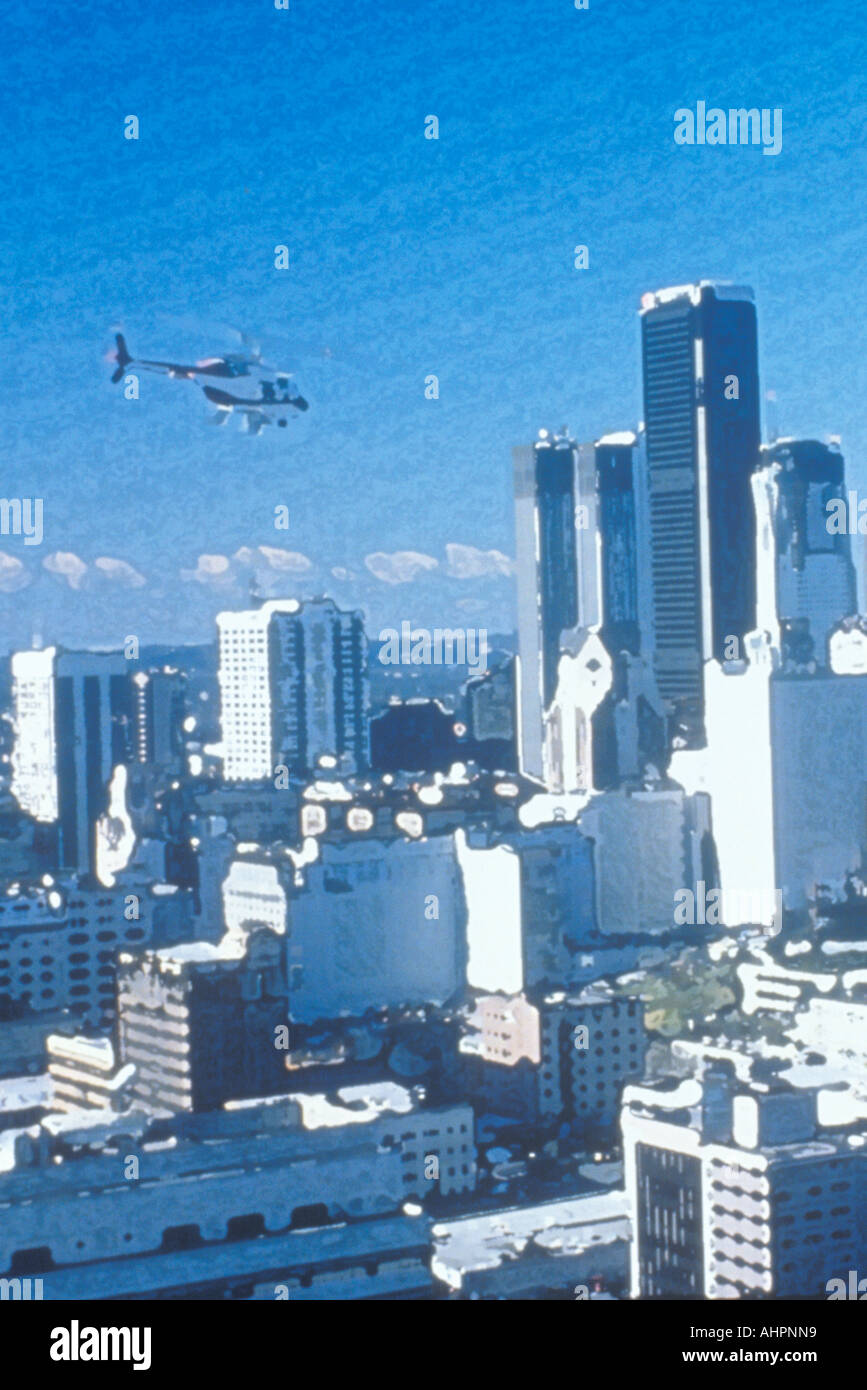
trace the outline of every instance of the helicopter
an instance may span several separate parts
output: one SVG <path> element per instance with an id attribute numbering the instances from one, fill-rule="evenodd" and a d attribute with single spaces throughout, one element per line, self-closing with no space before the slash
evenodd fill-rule
<path id="1" fill-rule="evenodd" d="M 285 428 L 290 419 L 309 409 L 309 403 L 297 390 L 292 374 L 263 363 L 258 348 L 252 345 L 244 352 L 203 359 L 192 364 L 150 359 L 136 359 L 130 354 L 124 335 L 118 332 L 115 337 L 116 351 L 111 358 L 117 365 L 110 379 L 115 384 L 121 381 L 129 368 L 133 367 L 196 383 L 216 410 L 213 423 L 224 425 L 235 411 L 242 416 L 247 434 L 258 435 L 265 425 L 272 424 Z M 230 388 L 228 383 L 245 378 L 243 385 Z M 247 338 L 242 334 L 242 340 L 247 346 Z"/>

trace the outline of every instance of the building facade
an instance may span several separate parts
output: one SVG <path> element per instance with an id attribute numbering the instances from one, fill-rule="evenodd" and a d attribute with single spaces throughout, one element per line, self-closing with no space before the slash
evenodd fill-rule
<path id="1" fill-rule="evenodd" d="M 361 613 L 340 611 L 330 599 L 300 603 L 294 600 L 271 600 L 254 610 L 218 614 L 223 775 L 228 782 L 273 779 L 282 767 L 289 773 L 303 773 L 327 765 L 352 773 L 368 763 L 366 645 Z"/>
<path id="2" fill-rule="evenodd" d="M 742 639 L 756 624 L 756 538 L 751 476 L 758 464 L 760 437 L 757 323 L 751 290 L 705 281 L 643 295 L 641 309 L 642 345 L 656 677 L 661 694 L 688 744 L 700 746 L 704 738 L 702 666 L 711 658 L 724 659 L 727 639 Z"/>

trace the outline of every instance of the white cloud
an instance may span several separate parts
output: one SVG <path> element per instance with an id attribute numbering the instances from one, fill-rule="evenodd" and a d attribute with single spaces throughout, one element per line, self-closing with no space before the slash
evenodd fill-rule
<path id="1" fill-rule="evenodd" d="M 514 563 L 507 555 L 495 549 L 484 551 L 474 547 L 456 543 L 446 544 L 447 572 L 450 577 L 460 579 L 476 578 L 491 575 L 511 575 L 514 571 Z"/>
<path id="2" fill-rule="evenodd" d="M 206 585 L 224 586 L 232 584 L 235 578 L 229 558 L 223 555 L 215 554 L 201 554 L 198 558 L 195 570 L 181 569 L 181 579 L 197 582 Z"/>
<path id="3" fill-rule="evenodd" d="M 258 552 L 265 560 L 269 567 L 280 572 L 303 573 L 313 569 L 312 561 L 302 553 L 290 551 L 281 548 L 264 546 L 258 547 Z"/>
<path id="4" fill-rule="evenodd" d="M 0 552 L 0 592 L 13 592 L 26 586 L 31 582 L 31 575 L 20 559 Z"/>
<path id="5" fill-rule="evenodd" d="M 375 577 L 388 584 L 397 584 L 411 582 L 419 572 L 427 571 L 438 567 L 437 560 L 427 555 L 412 551 L 399 551 L 394 553 L 376 552 L 365 557 L 364 563 L 366 567 Z"/>
<path id="6" fill-rule="evenodd" d="M 145 577 L 126 561 L 109 557 L 98 557 L 93 564 L 110 580 L 117 583 L 123 587 L 134 588 L 139 588 L 144 586 L 146 582 Z"/>
<path id="7" fill-rule="evenodd" d="M 346 568 L 341 566 L 337 566 L 331 568 L 331 573 L 333 577 L 341 581 L 345 581 L 353 579 L 355 577 L 353 572 Z"/>
<path id="8" fill-rule="evenodd" d="M 48 555 L 43 560 L 43 567 L 54 576 L 68 583 L 69 587 L 77 590 L 82 587 L 88 568 L 87 564 L 72 552 L 62 552 L 58 551 Z"/>

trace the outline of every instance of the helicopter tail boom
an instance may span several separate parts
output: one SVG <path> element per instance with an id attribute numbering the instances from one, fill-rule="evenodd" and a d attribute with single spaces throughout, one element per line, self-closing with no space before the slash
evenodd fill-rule
<path id="1" fill-rule="evenodd" d="M 119 333 L 116 336 L 116 344 L 117 350 L 116 355 L 117 367 L 111 378 L 112 383 L 118 383 L 123 376 L 126 368 L 133 360 L 128 351 L 125 339 L 123 335 Z"/>

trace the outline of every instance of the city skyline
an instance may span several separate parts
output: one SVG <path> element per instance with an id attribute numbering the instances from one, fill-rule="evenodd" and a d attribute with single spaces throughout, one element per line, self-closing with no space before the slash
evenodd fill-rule
<path id="1" fill-rule="evenodd" d="M 511 592 L 502 556 L 512 559 L 509 450 L 565 423 L 579 440 L 634 426 L 641 417 L 636 312 L 645 291 L 715 277 L 753 285 L 758 304 L 763 406 L 787 437 L 841 436 L 854 486 L 862 488 L 866 438 L 856 410 L 867 382 L 845 325 L 859 263 L 859 164 L 847 158 L 859 103 L 857 78 L 847 76 L 845 11 L 829 31 L 829 16 L 739 5 L 695 40 L 671 5 L 626 8 L 604 17 L 546 0 L 527 27 L 512 0 L 483 21 L 446 2 L 418 26 L 400 4 L 391 20 L 338 9 L 342 45 L 326 43 L 323 16 L 304 15 L 302 39 L 290 12 L 262 11 L 240 18 L 223 2 L 197 16 L 198 49 L 182 81 L 171 80 L 186 10 L 177 6 L 164 24 L 126 12 L 79 35 L 69 14 L 45 20 L 13 6 L 10 28 L 29 34 L 15 73 L 27 102 L 4 96 L 18 176 L 2 214 L 8 236 L 4 495 L 45 498 L 45 539 L 37 551 L 2 537 L 1 552 L 40 574 L 26 590 L 14 562 L 0 570 L 0 618 L 20 646 L 58 620 L 75 643 L 112 644 L 111 604 L 142 640 L 202 641 L 227 592 L 243 603 L 252 566 L 230 558 L 249 550 L 271 597 L 284 581 L 367 610 L 374 625 L 405 616 L 430 626 L 443 608 L 496 630 L 513 627 Z M 211 427 L 202 395 L 152 378 L 139 402 L 125 401 L 103 359 L 121 323 L 134 352 L 150 356 L 231 351 L 239 327 L 290 358 L 312 405 L 298 443 L 273 430 L 254 440 Z M 785 112 L 784 148 L 770 160 L 757 149 L 677 146 L 672 116 L 695 96 Z M 232 103 L 217 100 L 204 75 L 234 49 L 256 52 L 256 74 L 234 83 Z M 135 41 L 140 64 L 119 88 L 106 78 L 105 54 Z M 30 178 L 35 146 L 50 125 L 58 153 L 50 181 Z M 839 78 L 830 89 L 800 55 L 820 42 Z M 89 82 L 99 115 L 69 108 L 63 82 L 72 91 Z M 754 54 L 746 73 L 726 37 L 732 26 Z M 816 212 L 836 188 L 847 191 L 822 223 L 820 256 Z M 59 68 L 43 80 L 45 45 L 61 38 Z M 134 111 L 142 124 L 137 142 L 123 140 L 124 118 Z M 355 80 L 379 94 L 362 109 L 351 97 Z M 273 529 L 275 506 L 289 506 L 289 531 Z M 276 245 L 289 246 L 289 270 L 274 270 Z M 198 556 L 222 556 L 232 564 L 214 573 Z M 424 138 L 428 113 L 439 116 L 438 141 Z M 429 374 L 440 377 L 439 400 L 424 399 Z M 576 245 L 589 247 L 588 269 L 574 268 Z M 259 545 L 291 553 L 269 563 Z M 215 152 L 231 140 L 230 162 Z"/>
<path id="2" fill-rule="evenodd" d="M 2 90 L 12 174 L 0 216 L 8 283 L 0 547 L 0 1302 L 45 1303 L 51 1357 L 205 1374 L 222 1344 L 194 1304 L 511 1301 L 592 1303 L 627 1376 L 670 1361 L 829 1362 L 841 1338 L 810 1305 L 860 1297 L 867 1284 L 867 714 L 867 371 L 853 327 L 865 168 L 855 147 L 867 101 L 842 0 L 818 11 L 601 0 L 507 0 L 476 15 L 458 0 L 370 8 L 296 0 L 47 15 L 10 0 L 11 80 Z M 291 1326 L 280 1314 L 255 1342 L 261 1359 Z"/>
<path id="3" fill-rule="evenodd" d="M 169 584 L 176 596 L 200 589 L 207 597 L 195 626 L 179 633 L 150 617 L 136 636 L 144 645 L 194 645 L 213 640 L 213 627 L 218 611 L 227 607 L 241 610 L 253 599 L 259 601 L 331 598 L 340 604 L 357 604 L 352 595 L 368 596 L 357 601 L 365 615 L 368 636 L 390 621 L 406 620 L 409 611 L 414 625 L 429 621 L 487 620 L 489 626 L 507 632 L 520 626 L 515 591 L 514 528 L 508 552 L 464 542 L 445 542 L 445 553 L 438 558 L 423 551 L 375 552 L 354 570 L 317 562 L 292 548 L 291 502 L 276 502 L 261 546 L 242 545 L 231 555 L 201 552 L 193 570 L 179 566 Z M 130 622 L 117 624 L 111 636 L 104 619 L 86 617 L 104 610 L 108 598 L 128 615 L 137 594 L 150 588 L 148 579 L 120 556 L 99 557 L 89 566 L 73 552 L 51 551 L 45 537 L 45 498 L 23 497 L 7 503 L 21 512 L 10 511 L 4 526 L 5 551 L 0 558 L 0 604 L 13 602 L 7 595 L 27 592 L 31 642 L 33 646 L 61 645 L 44 613 L 63 612 L 63 604 L 39 602 L 49 583 L 67 590 L 83 609 L 71 623 L 72 645 L 113 651 L 129 637 Z M 762 448 L 769 451 L 799 437 L 773 431 L 768 422 L 776 419 L 776 401 L 765 402 L 761 432 Z M 595 441 L 615 440 L 645 427 L 643 403 L 639 403 L 634 419 L 599 431 Z M 852 552 L 860 589 L 865 557 L 863 547 L 855 546 Z M 731 280 L 695 282 L 720 285 L 723 296 L 743 292 Z M 856 491 L 857 467 L 846 457 L 845 482 Z M 640 324 L 656 291 L 644 291 L 637 312 Z M 816 443 L 838 449 L 840 436 L 826 435 Z M 536 428 L 535 441 L 558 432 L 548 420 L 549 429 Z M 256 448 L 260 442 L 239 436 L 237 449 Z M 200 406 L 190 391 L 180 406 L 192 410 Z M 88 637 L 81 622 L 93 621 L 100 635 Z M 9 635 L 9 653 L 28 644 Z M 636 344 L 636 373 L 640 380 L 640 342 Z M 757 356 L 761 381 L 761 340 Z M 667 296 L 674 290 L 657 285 Z M 690 286 L 677 287 L 685 295 Z"/>

